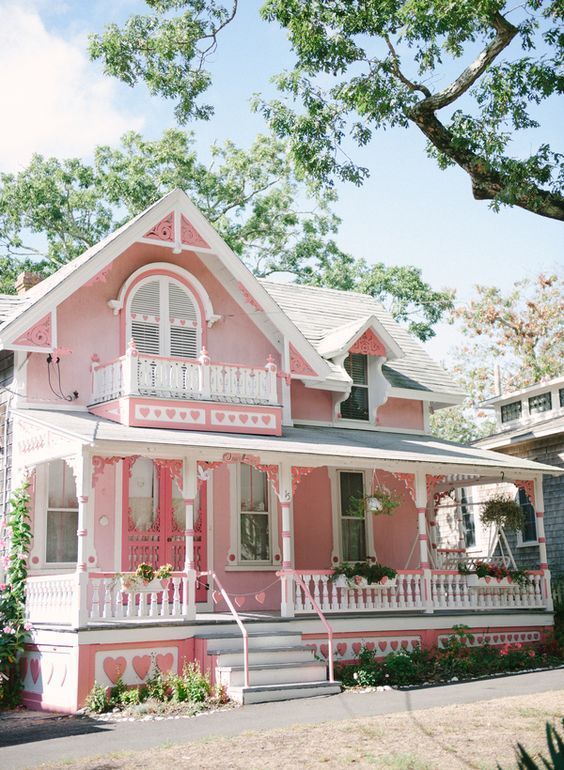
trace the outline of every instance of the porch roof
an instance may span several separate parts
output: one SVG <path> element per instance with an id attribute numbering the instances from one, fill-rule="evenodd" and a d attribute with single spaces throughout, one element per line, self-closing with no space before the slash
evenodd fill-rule
<path id="1" fill-rule="evenodd" d="M 471 468 L 491 475 L 505 473 L 508 480 L 541 473 L 558 475 L 564 473 L 564 469 L 475 447 L 452 443 L 429 435 L 407 433 L 310 426 L 285 427 L 281 437 L 134 427 L 125 426 L 84 412 L 22 409 L 13 411 L 16 417 L 32 422 L 96 448 L 100 452 L 156 453 L 158 447 L 168 454 L 176 448 L 202 450 L 202 460 L 211 459 L 225 452 L 259 453 L 263 459 L 273 461 L 281 455 L 293 455 L 297 463 L 318 465 L 346 463 L 350 465 L 351 461 L 378 462 L 383 467 L 423 463 L 456 473 Z"/>

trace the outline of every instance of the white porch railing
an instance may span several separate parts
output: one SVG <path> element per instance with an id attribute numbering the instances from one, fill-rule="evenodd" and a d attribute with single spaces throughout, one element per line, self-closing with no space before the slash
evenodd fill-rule
<path id="1" fill-rule="evenodd" d="M 396 579 L 385 584 L 373 584 L 366 587 L 352 589 L 345 587 L 338 587 L 330 578 L 332 574 L 331 570 L 299 572 L 314 599 L 323 612 L 365 612 L 415 609 L 419 610 L 424 608 L 422 588 L 423 571 L 399 571 Z M 296 613 L 312 613 L 314 609 L 311 602 L 299 584 L 295 584 L 295 600 L 294 609 Z"/>
<path id="2" fill-rule="evenodd" d="M 198 399 L 237 403 L 264 404 L 278 405 L 277 366 L 269 360 L 263 368 L 221 363 L 212 363 L 204 350 L 198 359 L 190 360 L 138 354 L 136 350 L 129 348 L 126 354 L 108 363 L 94 364 L 92 368 L 92 404 L 102 403 L 123 396 L 149 396 L 170 399 Z"/>
<path id="3" fill-rule="evenodd" d="M 145 585 L 133 586 L 125 591 L 113 573 L 92 573 L 89 577 L 87 613 L 88 622 L 105 621 L 116 621 L 132 619 L 182 619 L 190 615 L 190 577 L 184 573 L 174 573 L 168 581 L 161 584 L 157 581 L 152 581 L 156 585 L 154 590 L 148 590 Z"/>
<path id="4" fill-rule="evenodd" d="M 25 612 L 27 620 L 33 623 L 50 623 L 75 626 L 79 601 L 79 583 L 75 572 L 61 575 L 47 575 L 28 577 L 26 581 L 26 591 Z"/>
<path id="5" fill-rule="evenodd" d="M 520 585 L 516 583 L 499 582 L 492 578 L 487 582 L 472 580 L 473 575 L 463 575 L 448 571 L 433 571 L 431 579 L 431 592 L 434 608 L 438 610 L 449 609 L 487 610 L 504 609 L 527 609 L 542 608 L 547 605 L 543 591 L 544 579 L 542 573 L 531 573 L 527 585 Z"/>

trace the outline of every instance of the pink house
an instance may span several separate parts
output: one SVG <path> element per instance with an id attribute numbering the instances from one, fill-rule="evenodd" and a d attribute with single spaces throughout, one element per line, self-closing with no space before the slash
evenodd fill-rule
<path id="1" fill-rule="evenodd" d="M 559 470 L 516 457 L 437 440 L 428 434 L 428 413 L 460 402 L 462 394 L 415 340 L 371 296 L 257 280 L 182 192 L 177 190 L 48 278 L 17 296 L 0 299 L 2 348 L 15 354 L 8 413 L 12 431 L 12 489 L 26 476 L 31 483 L 33 534 L 26 608 L 34 629 L 21 666 L 25 701 L 30 707 L 74 711 L 96 681 L 109 686 L 120 674 L 127 684 L 142 684 L 155 668 L 180 670 L 185 660 L 196 660 L 242 702 L 299 697 L 337 691 L 328 662 L 353 660 L 364 643 L 384 655 L 396 649 L 440 642 L 456 622 L 475 629 L 477 643 L 535 642 L 553 623 L 543 524 L 542 476 Z M 525 489 L 536 508 L 540 561 L 527 587 L 504 583 L 479 585 L 453 568 L 437 536 L 434 515 L 438 499 L 453 488 L 502 479 Z M 369 559 L 396 568 L 397 578 L 355 588 L 330 579 L 338 563 Z M 126 589 L 115 574 L 132 571 L 142 562 L 173 567 L 170 581 Z M 395 495 L 402 501 L 391 516 L 370 513 L 378 489 Z"/>

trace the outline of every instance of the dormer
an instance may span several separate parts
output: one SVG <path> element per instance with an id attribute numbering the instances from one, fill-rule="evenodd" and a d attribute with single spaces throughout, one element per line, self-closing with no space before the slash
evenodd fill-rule
<path id="1" fill-rule="evenodd" d="M 386 362 L 402 358 L 404 353 L 399 345 L 375 316 L 371 315 L 333 329 L 323 337 L 318 346 L 318 351 L 338 367 L 344 369 L 350 385 L 345 397 L 337 401 L 335 408 L 336 418 L 342 425 L 367 426 L 376 424 L 378 408 L 386 402 L 389 392 L 389 384 L 382 372 L 382 365 Z"/>
<path id="2" fill-rule="evenodd" d="M 550 419 L 564 415 L 564 376 L 543 383 L 539 383 L 522 390 L 489 399 L 483 405 L 495 408 L 497 428 L 499 432 L 530 426 Z"/>

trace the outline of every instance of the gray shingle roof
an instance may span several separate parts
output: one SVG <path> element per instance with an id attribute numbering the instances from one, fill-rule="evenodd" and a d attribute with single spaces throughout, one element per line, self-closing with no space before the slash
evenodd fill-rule
<path id="1" fill-rule="evenodd" d="M 0 295 L 0 324 L 17 313 L 22 306 L 24 301 L 22 296 L 15 295 Z"/>
<path id="2" fill-rule="evenodd" d="M 403 327 L 371 296 L 354 292 L 260 280 L 262 285 L 312 344 L 317 348 L 325 335 L 330 331 L 350 322 L 374 315 L 397 342 L 405 353 L 405 357 L 385 364 L 383 370 L 391 385 L 395 387 L 448 394 L 463 395 L 461 390 L 444 370 L 430 358 L 420 342 Z"/>

